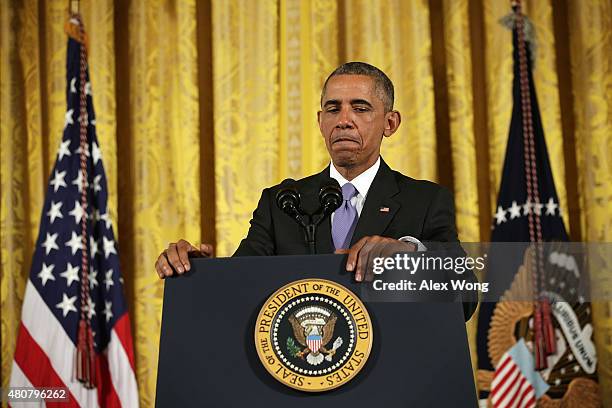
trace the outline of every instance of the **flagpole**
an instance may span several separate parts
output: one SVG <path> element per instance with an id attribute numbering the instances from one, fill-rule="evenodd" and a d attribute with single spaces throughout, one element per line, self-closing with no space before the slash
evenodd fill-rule
<path id="1" fill-rule="evenodd" d="M 520 89 L 524 146 L 525 172 L 527 191 L 527 203 L 531 202 L 533 206 L 528 213 L 528 219 L 530 242 L 537 243 L 530 256 L 535 301 L 534 314 L 534 350 L 537 370 L 547 368 L 546 356 L 554 354 L 556 350 L 556 346 L 552 324 L 550 305 L 541 295 L 544 285 L 544 276 L 543 255 L 541 246 L 542 240 L 542 232 L 540 215 L 535 210 L 540 204 L 538 177 L 536 163 L 535 140 L 531 106 L 531 94 L 529 84 L 527 54 L 524 25 L 525 23 L 520 0 L 512 0 L 512 7 L 515 14 L 515 20 L 518 42 Z"/>
<path id="2" fill-rule="evenodd" d="M 80 168 L 82 180 L 80 202 L 82 208 L 85 214 L 80 221 L 82 246 L 81 267 L 81 286 L 80 290 L 81 296 L 80 315 L 77 338 L 76 361 L 76 378 L 87 388 L 95 388 L 96 384 L 95 373 L 95 352 L 93 342 L 93 333 L 89 316 L 90 299 L 91 299 L 89 280 L 89 254 L 87 238 L 88 220 L 88 176 L 87 155 L 90 150 L 87 135 L 87 127 L 89 123 L 87 108 L 86 74 L 87 68 L 87 56 L 86 39 L 83 22 L 81 16 L 78 12 L 79 8 L 79 2 L 72 1 L 70 10 L 74 10 L 74 4 L 77 3 L 77 13 L 72 14 L 78 25 L 78 35 L 80 44 L 79 69 L 79 115 L 78 119 L 79 125 L 80 149 Z"/>

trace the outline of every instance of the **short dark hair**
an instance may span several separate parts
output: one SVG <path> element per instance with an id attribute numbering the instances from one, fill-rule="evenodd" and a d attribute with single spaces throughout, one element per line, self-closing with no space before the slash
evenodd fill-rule
<path id="1" fill-rule="evenodd" d="M 376 91 L 383 102 L 385 112 L 389 112 L 393 109 L 394 99 L 394 87 L 392 82 L 384 72 L 374 66 L 364 62 L 348 62 L 341 65 L 330 74 L 323 85 L 321 96 L 321 105 L 326 91 L 327 84 L 332 77 L 340 75 L 362 75 L 370 77 L 374 80 Z"/>

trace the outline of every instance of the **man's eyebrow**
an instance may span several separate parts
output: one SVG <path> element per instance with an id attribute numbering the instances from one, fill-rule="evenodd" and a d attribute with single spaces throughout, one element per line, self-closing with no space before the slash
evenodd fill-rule
<path id="1" fill-rule="evenodd" d="M 357 104 L 361 105 L 365 105 L 369 107 L 370 107 L 374 106 L 368 101 L 363 99 L 352 99 L 350 102 L 351 105 L 357 105 Z M 335 99 L 331 99 L 327 101 L 326 101 L 323 106 L 336 105 L 340 105 L 342 101 Z"/>
<path id="2" fill-rule="evenodd" d="M 327 101 L 326 101 L 323 106 L 336 105 L 337 105 L 341 104 L 340 100 L 332 99 Z"/>
<path id="3" fill-rule="evenodd" d="M 351 105 L 359 104 L 361 105 L 365 105 L 369 107 L 370 107 L 374 106 L 368 101 L 363 99 L 354 99 L 352 100 L 351 101 Z"/>

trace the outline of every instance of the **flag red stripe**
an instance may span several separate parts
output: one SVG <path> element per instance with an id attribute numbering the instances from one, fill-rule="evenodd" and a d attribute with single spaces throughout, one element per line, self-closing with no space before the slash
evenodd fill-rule
<path id="1" fill-rule="evenodd" d="M 517 403 L 518 408 L 519 407 L 523 405 L 525 397 L 533 390 L 533 387 L 530 385 L 522 394 L 519 399 Z M 524 404 L 527 405 L 527 403 Z"/>
<path id="2" fill-rule="evenodd" d="M 500 374 L 505 369 L 507 365 L 511 363 L 512 359 L 509 355 L 506 355 L 505 359 L 503 360 L 502 361 L 500 365 L 495 369 L 495 372 L 493 382 L 495 382 L 495 381 Z"/>
<path id="3" fill-rule="evenodd" d="M 519 384 L 508 404 L 506 405 L 511 406 L 519 395 L 522 388 L 526 381 L 526 377 L 522 376 L 520 376 L 521 379 Z"/>
<path id="4" fill-rule="evenodd" d="M 535 396 L 532 396 L 530 400 L 529 400 L 525 406 L 525 407 L 529 408 L 530 407 L 535 407 L 536 405 L 536 400 Z"/>
<path id="5" fill-rule="evenodd" d="M 516 365 L 514 365 L 506 374 L 500 381 L 492 390 L 492 394 L 497 394 L 500 390 L 504 385 L 509 377 L 515 373 L 518 369 Z"/>
<path id="6" fill-rule="evenodd" d="M 129 362 L 132 369 L 135 373 L 134 361 L 133 342 L 132 338 L 130 322 L 128 313 L 126 313 L 120 318 L 119 318 L 115 324 L 114 329 L 122 345 L 124 350 L 128 357 Z"/>
<path id="7" fill-rule="evenodd" d="M 525 397 L 533 390 L 531 389 L 533 388 L 529 387 L 525 390 L 524 390 L 517 402 L 517 407 L 521 407 L 522 406 L 527 402 L 525 399 Z"/>
<path id="8" fill-rule="evenodd" d="M 496 368 L 496 372 L 501 372 L 512 360 L 513 359 L 509 356 L 511 355 L 506 355 L 505 359 L 503 360 L 501 365 Z"/>
<path id="9" fill-rule="evenodd" d="M 136 377 L 130 364 L 129 359 L 117 334 L 115 328 L 111 332 L 111 337 L 105 355 L 108 362 L 111 380 L 122 406 L 127 407 L 138 406 L 138 397 Z"/>
<path id="10" fill-rule="evenodd" d="M 21 322 L 19 330 L 14 359 L 33 386 L 38 387 L 59 387 L 66 388 L 69 398 L 69 402 L 46 402 L 46 407 L 79 407 L 74 395 L 67 389 L 65 384 L 53 368 L 48 357 L 31 336 L 26 327 Z"/>
<path id="11" fill-rule="evenodd" d="M 107 359 L 105 354 L 96 354 L 96 375 L 98 399 L 99 405 L 102 407 L 107 407 L 112 408 L 117 407 L 121 407 L 120 401 L 112 383 Z"/>
<path id="12" fill-rule="evenodd" d="M 517 376 L 512 375 L 512 381 L 507 381 L 505 377 L 504 379 L 504 383 L 509 382 L 509 384 L 499 398 L 498 401 L 503 401 L 507 396 L 513 389 L 513 388 L 520 379 L 522 376 L 522 374 L 516 365 L 510 373 L 517 372 Z M 505 376 L 508 377 L 509 373 Z"/>

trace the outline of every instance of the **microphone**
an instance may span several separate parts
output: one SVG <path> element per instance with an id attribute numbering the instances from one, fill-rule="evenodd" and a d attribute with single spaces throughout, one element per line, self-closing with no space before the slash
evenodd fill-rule
<path id="1" fill-rule="evenodd" d="M 321 211 L 324 218 L 330 215 L 338 208 L 342 205 L 343 201 L 343 196 L 342 191 L 339 185 L 338 181 L 330 177 L 322 186 L 319 192 L 319 199 Z"/>
<path id="2" fill-rule="evenodd" d="M 278 208 L 299 224 L 304 230 L 310 254 L 316 254 L 316 233 L 317 227 L 324 219 L 328 217 L 338 208 L 342 205 L 343 201 L 342 191 L 337 181 L 331 177 L 322 183 L 318 196 L 320 205 L 319 209 L 313 214 L 305 212 L 301 207 L 301 198 L 296 186 L 297 182 L 292 179 L 287 179 L 282 182 L 280 188 L 275 197 L 275 201 Z"/>
<path id="3" fill-rule="evenodd" d="M 276 196 L 276 203 L 277 207 L 300 225 L 304 230 L 309 249 L 310 254 L 316 254 L 315 236 L 316 230 L 316 225 L 312 224 L 311 216 L 303 211 L 300 205 L 300 195 L 296 187 L 296 181 L 292 179 L 286 179 L 281 183 L 281 187 Z"/>
<path id="4" fill-rule="evenodd" d="M 279 209 L 301 224 L 303 224 L 302 213 L 300 206 L 300 195 L 295 186 L 295 180 L 291 179 L 287 179 L 281 183 L 287 185 L 279 190 L 276 195 L 276 203 Z"/>

